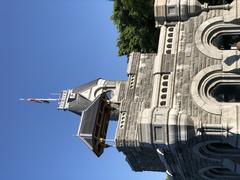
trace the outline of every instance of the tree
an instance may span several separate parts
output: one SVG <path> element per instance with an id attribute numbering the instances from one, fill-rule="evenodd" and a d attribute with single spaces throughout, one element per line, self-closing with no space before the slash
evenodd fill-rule
<path id="1" fill-rule="evenodd" d="M 154 11 L 154 0 L 114 0 L 114 8 L 112 18 L 113 21 L 117 27 L 119 34 L 117 45 L 119 49 L 118 55 L 129 55 L 131 52 L 136 51 L 146 53 L 156 52 L 158 45 L 159 29 L 155 28 Z M 230 3 L 234 0 L 199 0 L 200 3 L 209 3 L 209 5 L 217 5 Z"/>
<path id="2" fill-rule="evenodd" d="M 113 12 L 112 19 L 117 27 L 119 32 L 118 44 L 119 50 L 119 55 L 129 55 L 131 52 L 136 51 L 144 53 L 157 52 L 158 42 L 159 30 L 155 28 L 154 11 L 153 6 L 154 8 L 154 0 L 114 0 L 114 8 Z"/>

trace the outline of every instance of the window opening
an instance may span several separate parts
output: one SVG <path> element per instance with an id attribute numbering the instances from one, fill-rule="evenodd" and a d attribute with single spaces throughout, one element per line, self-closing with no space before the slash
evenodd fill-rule
<path id="1" fill-rule="evenodd" d="M 215 98 L 218 102 L 240 102 L 240 85 L 235 84 L 231 84 L 221 83 L 217 85 L 210 90 L 210 95 Z"/>
<path id="2" fill-rule="evenodd" d="M 218 48 L 218 49 L 223 50 L 233 50 L 237 49 L 236 45 L 240 40 L 240 34 L 220 34 L 222 35 L 218 35 L 217 37 L 212 40 L 212 44 Z"/>
<path id="3" fill-rule="evenodd" d="M 199 1 L 201 4 L 206 3 L 207 3 L 212 6 L 217 5 L 222 5 L 229 4 L 233 2 L 233 0 L 199 0 Z"/>

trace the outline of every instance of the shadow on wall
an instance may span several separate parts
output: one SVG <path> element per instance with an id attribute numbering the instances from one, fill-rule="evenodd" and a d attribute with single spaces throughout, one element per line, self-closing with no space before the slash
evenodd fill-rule
<path id="1" fill-rule="evenodd" d="M 227 57 L 224 61 L 224 63 L 228 65 L 229 66 L 230 66 L 237 61 L 240 60 L 240 55 L 232 55 L 234 56 Z"/>
<path id="2" fill-rule="evenodd" d="M 190 139 L 186 142 L 183 142 L 170 145 L 170 148 L 174 148 L 183 160 L 178 163 L 182 169 L 184 175 L 190 179 L 198 180 L 202 179 L 211 180 L 240 180 L 240 145 L 238 145 L 238 141 L 240 137 L 240 135 L 230 133 L 228 129 L 224 129 L 211 127 L 212 128 L 201 128 L 197 129 L 199 135 Z M 174 174 L 173 176 L 177 179 L 182 179 L 181 175 Z M 172 154 L 165 153 L 165 156 L 172 156 Z M 197 167 L 193 167 L 191 166 L 197 163 Z M 169 166 L 174 167 L 174 164 Z M 186 162 L 191 162 L 189 164 Z"/>

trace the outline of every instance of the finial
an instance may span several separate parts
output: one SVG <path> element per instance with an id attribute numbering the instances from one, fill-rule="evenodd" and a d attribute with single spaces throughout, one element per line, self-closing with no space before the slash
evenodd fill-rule
<path id="1" fill-rule="evenodd" d="M 225 10 L 230 10 L 231 9 L 231 5 L 229 4 L 219 5 L 209 6 L 209 4 L 208 3 L 204 3 L 202 6 L 202 10 L 206 11 L 213 10 L 222 10 L 220 9 Z"/>

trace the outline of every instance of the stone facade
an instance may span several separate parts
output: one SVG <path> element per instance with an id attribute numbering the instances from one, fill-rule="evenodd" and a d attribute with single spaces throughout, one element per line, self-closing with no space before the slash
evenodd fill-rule
<path id="1" fill-rule="evenodd" d="M 129 164 L 136 171 L 166 171 L 173 179 L 182 180 L 223 179 L 240 179 L 240 147 L 239 142 L 240 120 L 238 92 L 233 90 L 229 92 L 222 92 L 221 89 L 238 89 L 240 80 L 239 67 L 240 52 L 235 49 L 222 49 L 221 44 L 221 36 L 240 34 L 240 1 L 236 0 L 229 4 L 215 6 L 202 5 L 198 2 L 193 0 L 156 0 L 155 5 L 156 26 L 160 28 L 159 48 L 157 54 L 148 54 L 132 53 L 129 60 L 128 79 L 125 91 L 125 95 L 121 100 L 119 123 L 116 135 L 116 143 L 118 150 L 124 153 Z"/>
<path id="2" fill-rule="evenodd" d="M 81 121 L 96 123 L 93 127 L 89 128 L 89 134 L 80 132 L 84 122 L 81 122 L 78 134 L 89 147 L 99 156 L 107 146 L 104 139 L 107 126 L 104 107 L 111 106 L 110 119 L 118 120 L 118 124 L 115 139 L 115 143 L 118 150 L 126 155 L 126 160 L 134 171 L 159 171 L 166 172 L 173 180 L 187 180 L 240 179 L 240 141 L 239 137 L 240 131 L 240 60 L 240 53 L 233 44 L 226 44 L 226 39 L 240 34 L 240 0 L 235 0 L 230 4 L 211 6 L 207 4 L 201 4 L 196 0 L 155 0 L 155 8 L 156 27 L 160 29 L 159 46 L 157 54 L 149 54 L 133 53 L 129 56 L 127 73 L 128 81 L 106 81 L 100 79 L 75 89 L 66 91 L 62 94 L 59 109 L 69 110 L 82 116 Z M 89 113 L 89 107 L 96 112 L 94 116 Z M 112 96 L 108 97 L 100 94 L 111 92 Z M 100 126 L 99 122 L 106 122 Z M 99 100 L 99 96 L 105 97 Z"/>

